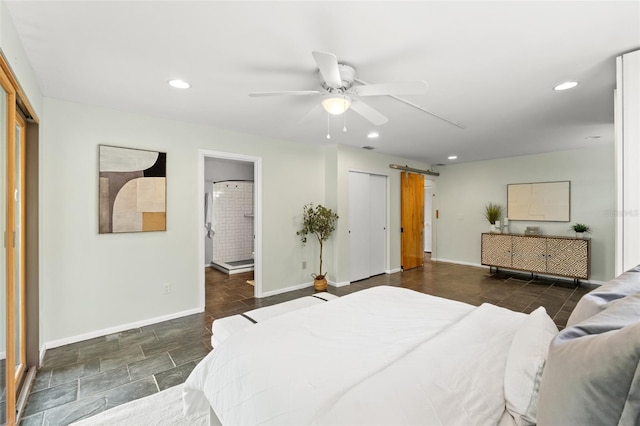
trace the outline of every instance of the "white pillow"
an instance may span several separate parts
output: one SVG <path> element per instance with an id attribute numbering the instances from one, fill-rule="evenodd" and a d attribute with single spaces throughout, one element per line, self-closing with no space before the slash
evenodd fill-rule
<path id="1" fill-rule="evenodd" d="M 504 387 L 507 411 L 514 417 L 517 426 L 536 425 L 537 399 L 541 378 L 551 340 L 558 334 L 558 329 L 552 319 L 548 316 L 544 307 L 539 307 L 528 316 L 516 332 L 509 351 L 506 366 Z"/>

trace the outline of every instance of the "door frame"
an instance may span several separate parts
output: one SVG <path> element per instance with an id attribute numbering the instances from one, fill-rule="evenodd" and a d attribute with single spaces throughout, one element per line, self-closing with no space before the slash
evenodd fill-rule
<path id="1" fill-rule="evenodd" d="M 430 252 L 433 256 L 434 248 L 435 235 L 434 226 L 434 210 L 435 212 L 434 203 L 434 194 L 435 194 L 434 190 L 435 184 L 434 180 L 425 177 L 425 218 L 428 216 L 430 220 L 430 244 L 431 248 Z M 431 189 L 430 208 L 429 212 L 426 209 L 426 205 L 427 197 L 426 199 L 427 192 L 427 188 Z M 426 238 L 423 239 L 426 241 Z M 423 245 L 424 247 L 424 240 Z"/>
<path id="2" fill-rule="evenodd" d="M 262 207 L 262 158 L 260 157 L 228 152 L 200 149 L 198 152 L 198 226 L 196 227 L 198 236 L 199 270 L 199 305 L 203 310 L 205 307 L 205 270 L 203 265 L 205 264 L 205 254 L 204 245 L 202 242 L 204 218 L 204 197 L 200 195 L 205 193 L 204 181 L 205 177 L 205 158 L 215 158 L 225 160 L 232 160 L 253 163 L 254 171 L 254 244 L 255 251 L 254 262 L 254 297 L 258 298 L 262 297 Z"/>
<path id="3" fill-rule="evenodd" d="M 386 177 L 386 200 L 385 198 L 386 209 L 385 213 L 386 217 L 385 228 L 386 226 L 385 239 L 385 273 L 390 274 L 394 272 L 390 269 L 391 260 L 390 262 L 391 256 L 391 203 L 391 178 L 389 173 L 378 171 L 374 171 L 366 169 L 354 168 L 348 168 L 347 173 L 347 180 L 350 172 L 382 176 Z M 347 263 L 346 265 L 349 270 L 347 276 L 350 276 L 350 254 L 348 249 L 347 251 Z M 347 187 L 347 195 L 349 189 Z M 347 202 L 347 209 L 348 207 L 348 200 Z"/>
<path id="4" fill-rule="evenodd" d="M 431 260 L 437 260 L 437 237 L 439 214 L 438 207 L 437 186 L 437 182 L 435 179 L 431 179 L 425 176 L 425 181 L 428 180 L 431 182 L 432 197 L 431 204 L 431 244 L 432 242 L 431 250 Z"/>

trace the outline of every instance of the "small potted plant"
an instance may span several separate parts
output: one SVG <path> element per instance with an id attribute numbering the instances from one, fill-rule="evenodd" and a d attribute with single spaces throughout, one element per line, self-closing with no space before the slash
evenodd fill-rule
<path id="1" fill-rule="evenodd" d="M 336 222 L 339 217 L 332 210 L 320 205 L 315 206 L 311 203 L 304 206 L 303 211 L 303 226 L 296 234 L 300 236 L 303 243 L 307 243 L 307 235 L 312 234 L 317 238 L 320 247 L 319 262 L 319 274 L 311 274 L 314 278 L 314 288 L 319 291 L 326 290 L 327 284 L 326 276 L 323 272 L 323 244 L 329 237 L 336 227 Z"/>
<path id="2" fill-rule="evenodd" d="M 584 224 L 578 223 L 571 225 L 571 229 L 574 231 L 577 238 L 584 238 L 584 234 L 590 232 L 591 230 L 589 226 Z"/>
<path id="3" fill-rule="evenodd" d="M 501 216 L 503 211 L 502 206 L 498 204 L 490 203 L 485 206 L 485 211 L 484 215 L 490 224 L 490 232 L 496 232 L 496 222 L 499 222 Z"/>

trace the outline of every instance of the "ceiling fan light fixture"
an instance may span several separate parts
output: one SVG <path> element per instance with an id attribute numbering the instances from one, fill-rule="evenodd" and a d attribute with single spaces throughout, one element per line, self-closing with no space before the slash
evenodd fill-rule
<path id="1" fill-rule="evenodd" d="M 335 115 L 339 115 L 345 113 L 351 105 L 351 99 L 345 96 L 343 97 L 329 97 L 322 100 L 321 103 L 324 109 L 330 114 Z"/>

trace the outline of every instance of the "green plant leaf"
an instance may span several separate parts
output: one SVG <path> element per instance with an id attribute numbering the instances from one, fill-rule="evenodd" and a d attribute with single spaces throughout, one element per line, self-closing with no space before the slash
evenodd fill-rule
<path id="1" fill-rule="evenodd" d="M 485 207 L 485 211 L 484 216 L 488 220 L 490 224 L 495 224 L 496 221 L 500 220 L 501 214 L 502 216 L 503 209 L 501 205 L 492 203 L 488 203 Z"/>

